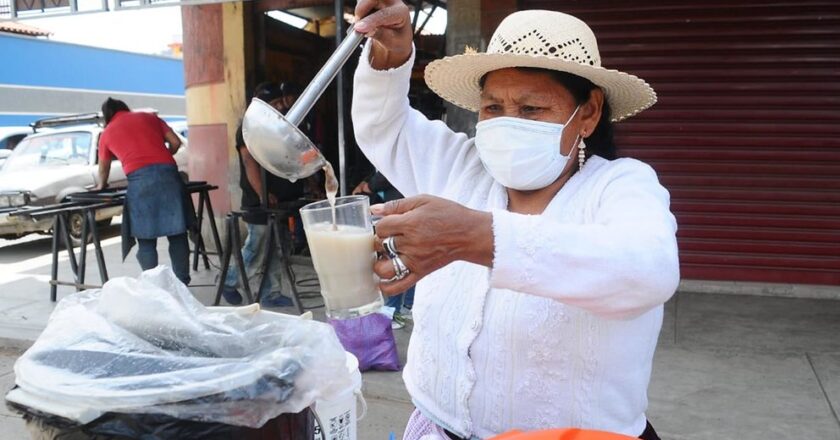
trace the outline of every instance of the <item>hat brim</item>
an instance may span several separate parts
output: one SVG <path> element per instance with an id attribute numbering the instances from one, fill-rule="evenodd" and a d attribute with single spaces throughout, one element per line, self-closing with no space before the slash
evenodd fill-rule
<path id="1" fill-rule="evenodd" d="M 471 53 L 451 56 L 430 63 L 425 70 L 425 80 L 430 89 L 444 99 L 458 106 L 476 113 L 480 107 L 480 80 L 485 74 L 497 70 L 515 67 L 530 67 L 567 72 L 587 79 L 604 90 L 612 112 L 612 121 L 617 122 L 632 116 L 653 105 L 657 99 L 656 93 L 650 85 L 643 80 L 631 74 L 598 66 L 591 66 L 547 56 L 497 53 L 493 54 L 481 53 Z"/>

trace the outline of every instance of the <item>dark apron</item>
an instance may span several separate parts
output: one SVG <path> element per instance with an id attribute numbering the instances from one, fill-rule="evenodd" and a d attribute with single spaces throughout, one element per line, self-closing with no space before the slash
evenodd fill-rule
<path id="1" fill-rule="evenodd" d="M 134 243 L 136 239 L 151 239 L 182 234 L 195 225 L 195 214 L 188 199 L 189 195 L 175 165 L 165 164 L 157 164 L 143 167 L 127 175 L 128 184 L 123 214 L 122 236 L 123 240 L 123 260 Z"/>

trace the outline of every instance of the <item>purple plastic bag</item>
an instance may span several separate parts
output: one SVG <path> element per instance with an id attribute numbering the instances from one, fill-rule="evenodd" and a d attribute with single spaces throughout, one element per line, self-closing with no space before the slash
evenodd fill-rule
<path id="1" fill-rule="evenodd" d="M 373 313 L 359 318 L 340 320 L 331 318 L 329 322 L 333 327 L 343 347 L 358 358 L 360 371 L 374 370 L 387 371 L 397 371 L 401 368 L 395 340 L 391 326 L 391 318 L 381 313 Z"/>

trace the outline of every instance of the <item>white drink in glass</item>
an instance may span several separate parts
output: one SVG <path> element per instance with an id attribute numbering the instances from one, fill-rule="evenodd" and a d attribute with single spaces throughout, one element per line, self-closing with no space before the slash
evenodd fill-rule
<path id="1" fill-rule="evenodd" d="M 370 220 L 368 200 L 366 196 L 349 196 L 337 198 L 336 205 L 337 222 L 334 226 L 331 205 L 325 201 L 313 203 L 302 208 L 301 214 L 314 267 L 317 273 L 325 303 L 327 315 L 331 318 L 344 319 L 357 317 L 378 311 L 384 305 L 378 286 L 379 280 L 372 270 L 377 256 L 374 249 L 374 234 Z"/>

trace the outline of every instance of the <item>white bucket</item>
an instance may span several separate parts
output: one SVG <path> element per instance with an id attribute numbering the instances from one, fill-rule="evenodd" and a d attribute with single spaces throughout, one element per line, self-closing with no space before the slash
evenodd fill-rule
<path id="1" fill-rule="evenodd" d="M 318 426 L 316 426 L 314 440 L 357 440 L 357 421 L 363 418 L 367 410 L 366 403 L 361 393 L 362 377 L 358 367 L 358 360 L 353 354 L 346 352 L 348 372 L 353 376 L 353 384 L 335 397 L 328 401 L 317 400 L 315 406 L 315 411 L 318 421 Z M 357 413 L 357 401 L 361 407 L 361 413 Z"/>

